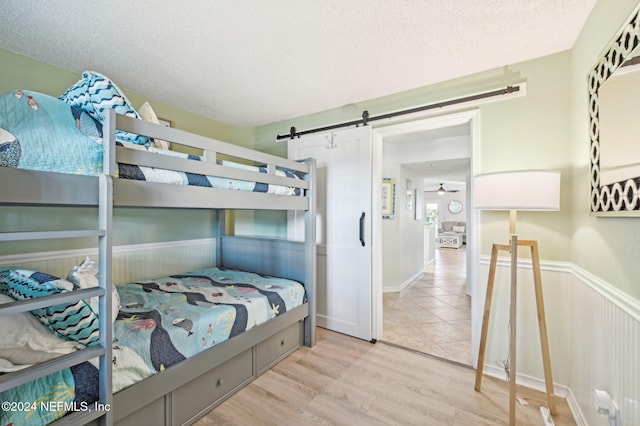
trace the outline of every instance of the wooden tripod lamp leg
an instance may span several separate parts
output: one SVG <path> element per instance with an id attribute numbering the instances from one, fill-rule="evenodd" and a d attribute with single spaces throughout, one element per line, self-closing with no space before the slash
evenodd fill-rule
<path id="1" fill-rule="evenodd" d="M 510 304 L 509 379 L 509 425 L 515 425 L 516 403 L 516 313 L 517 291 L 517 245 L 530 246 L 534 278 L 534 282 L 537 310 L 545 379 L 547 400 L 550 413 L 555 416 L 557 412 L 556 408 L 551 367 L 543 297 L 540 263 L 537 241 L 518 240 L 516 235 L 512 235 L 511 245 L 493 244 L 492 249 L 482 326 L 475 384 L 475 390 L 480 392 L 485 358 L 487 337 L 497 264 L 498 252 L 502 250 L 507 251 L 511 250 L 511 297 Z"/>
<path id="2" fill-rule="evenodd" d="M 482 326 L 477 365 L 476 376 L 474 389 L 479 392 L 481 390 L 481 386 L 485 356 L 486 344 L 491 307 L 493 290 L 494 286 L 499 248 L 499 244 L 493 244 L 492 248 L 488 282 L 487 286 Z"/>
<path id="3" fill-rule="evenodd" d="M 541 274 L 539 256 L 537 241 L 531 241 L 531 254 L 533 267 L 535 291 L 539 329 L 543 361 L 545 379 L 547 399 L 550 413 L 555 416 L 556 414 L 556 408 L 550 359 L 547 331 L 541 280 Z"/>
<path id="4" fill-rule="evenodd" d="M 517 295 L 516 291 L 517 283 L 517 236 L 513 235 L 511 245 L 492 244 L 492 248 L 491 257 L 482 326 L 475 385 L 474 389 L 479 392 L 481 390 L 481 386 L 486 350 L 486 345 L 488 330 L 497 264 L 498 254 L 500 250 L 511 251 L 511 286 L 510 317 L 510 349 L 509 374 L 510 394 L 509 405 L 510 425 L 515 426 L 516 403 L 516 305 Z"/>
<path id="5" fill-rule="evenodd" d="M 516 426 L 516 376 L 517 372 L 516 367 L 516 323 L 517 313 L 516 309 L 517 301 L 517 254 L 518 240 L 516 235 L 512 235 L 511 246 L 511 273 L 510 290 L 511 294 L 510 301 L 510 318 L 509 367 L 509 426 Z"/>

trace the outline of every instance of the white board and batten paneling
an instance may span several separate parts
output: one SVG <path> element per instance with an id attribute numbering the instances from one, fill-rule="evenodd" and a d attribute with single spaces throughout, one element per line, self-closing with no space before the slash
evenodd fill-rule
<path id="1" fill-rule="evenodd" d="M 372 337 L 372 202 L 372 168 L 371 127 L 364 126 L 339 131 L 312 134 L 293 139 L 288 142 L 288 158 L 298 160 L 312 157 L 316 160 L 317 182 L 317 324 L 321 327 L 370 341 Z M 288 238 L 298 240 L 303 240 L 303 211 L 289 212 Z"/>
<path id="2" fill-rule="evenodd" d="M 114 284 L 122 284 L 130 282 L 175 274 L 215 265 L 216 240 L 212 238 L 195 240 L 175 241 L 119 246 L 113 246 L 113 267 L 112 276 Z M 97 261 L 97 249 L 93 248 L 0 256 L 0 266 L 16 266 L 37 271 L 43 271 L 65 279 L 75 265 L 79 265 L 88 256 Z"/>
<path id="3" fill-rule="evenodd" d="M 607 424 L 607 417 L 599 414 L 595 406 L 595 388 L 607 391 L 620 408 L 623 425 L 640 425 L 640 301 L 572 263 L 542 260 L 541 264 L 547 326 L 556 396 L 565 397 L 578 425 L 592 425 Z M 545 386 L 541 356 L 530 259 L 518 259 L 518 349 L 519 369 L 517 378 L 518 384 L 544 392 Z M 496 281 L 490 330 L 491 353 L 485 360 L 485 373 L 506 380 L 504 369 L 499 367 L 508 353 L 508 299 L 509 265 L 506 260 L 500 260 L 496 272 Z M 487 277 L 489 258 L 484 255 L 480 260 L 479 276 Z M 477 357 L 478 341 L 472 343 L 472 356 Z"/>

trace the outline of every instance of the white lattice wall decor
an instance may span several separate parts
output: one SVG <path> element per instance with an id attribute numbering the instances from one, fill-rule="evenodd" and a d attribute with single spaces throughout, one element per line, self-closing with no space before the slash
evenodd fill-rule
<path id="1" fill-rule="evenodd" d="M 601 185 L 600 160 L 600 120 L 599 89 L 632 53 L 635 48 L 640 44 L 640 6 L 631 15 L 625 24 L 605 51 L 588 76 L 590 127 L 590 169 L 591 191 L 591 212 L 597 215 L 616 215 L 614 214 L 640 216 L 640 176 L 611 184 Z"/>

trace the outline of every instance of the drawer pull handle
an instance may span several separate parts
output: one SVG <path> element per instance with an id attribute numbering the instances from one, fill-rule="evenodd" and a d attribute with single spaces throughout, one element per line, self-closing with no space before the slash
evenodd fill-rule
<path id="1" fill-rule="evenodd" d="M 285 344 L 285 340 L 283 340 L 280 342 L 281 346 L 284 346 Z"/>
<path id="2" fill-rule="evenodd" d="M 217 387 L 219 387 L 224 383 L 224 379 L 220 378 L 221 379 L 218 379 L 216 383 Z"/>

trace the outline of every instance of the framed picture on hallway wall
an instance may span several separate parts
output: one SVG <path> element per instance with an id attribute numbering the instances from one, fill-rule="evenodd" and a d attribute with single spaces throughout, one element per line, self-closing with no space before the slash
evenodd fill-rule
<path id="1" fill-rule="evenodd" d="M 414 200 L 413 191 L 413 187 L 411 179 L 407 178 L 405 184 L 406 188 L 405 197 L 405 210 L 408 211 L 412 211 L 413 209 Z"/>
<path id="2" fill-rule="evenodd" d="M 419 200 L 419 193 L 417 189 L 414 189 L 414 201 L 415 205 L 414 214 L 414 218 L 417 222 L 422 220 L 422 207 L 418 207 L 422 205 L 422 200 Z"/>
<path id="3" fill-rule="evenodd" d="M 382 182 L 381 195 L 382 217 L 384 219 L 392 219 L 395 215 L 395 180 L 391 178 L 383 178 Z"/>

